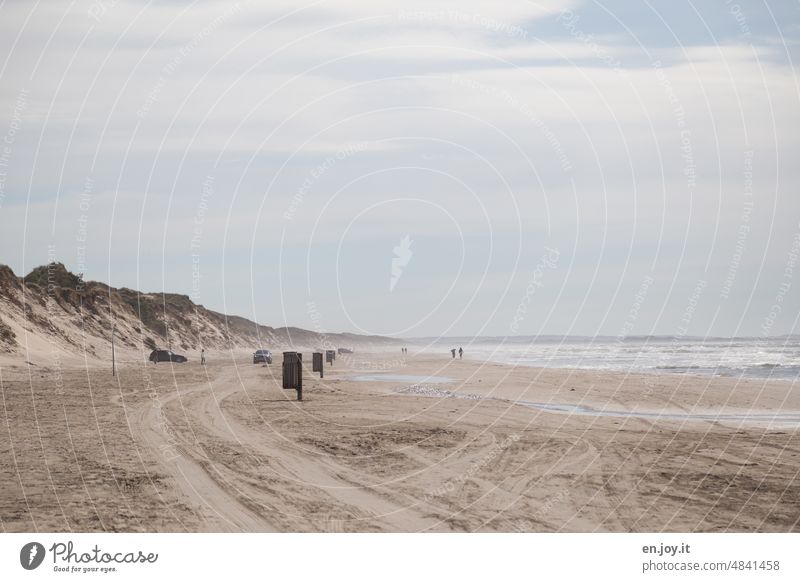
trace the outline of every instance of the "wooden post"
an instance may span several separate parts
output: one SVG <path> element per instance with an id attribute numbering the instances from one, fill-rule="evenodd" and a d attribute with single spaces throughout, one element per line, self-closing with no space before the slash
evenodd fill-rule
<path id="1" fill-rule="evenodd" d="M 297 400 L 302 402 L 302 392 L 303 388 L 302 383 L 302 377 L 303 373 L 302 364 L 302 353 L 298 353 L 297 356 Z"/>
<path id="2" fill-rule="evenodd" d="M 295 389 L 297 392 L 297 399 L 302 401 L 302 353 L 294 352 L 283 352 L 284 359 L 282 367 L 282 385 L 283 389 Z"/>
<path id="3" fill-rule="evenodd" d="M 320 378 L 324 378 L 324 373 L 323 354 L 320 352 L 314 352 L 312 355 L 312 371 L 316 372 L 317 370 L 320 374 Z"/>
<path id="4" fill-rule="evenodd" d="M 112 336 L 111 341 L 112 347 L 112 377 L 115 377 L 115 325 L 115 321 L 112 316 Z"/>

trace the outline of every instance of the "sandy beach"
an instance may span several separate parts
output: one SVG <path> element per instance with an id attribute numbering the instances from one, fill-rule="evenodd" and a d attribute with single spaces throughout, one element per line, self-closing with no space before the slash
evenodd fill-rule
<path id="1" fill-rule="evenodd" d="M 306 368 L 303 403 L 280 387 L 280 354 L 272 366 L 253 365 L 245 352 L 209 360 L 208 366 L 123 363 L 114 379 L 106 366 L 0 367 L 0 526 L 3 531 L 245 531 L 416 532 L 421 531 L 582 532 L 605 531 L 797 531 L 800 520 L 800 438 L 797 433 L 800 396 L 790 382 L 749 381 L 686 375 L 635 375 L 521 367 L 427 355 L 401 356 L 398 352 L 359 353 L 326 366 L 324 380 Z"/>

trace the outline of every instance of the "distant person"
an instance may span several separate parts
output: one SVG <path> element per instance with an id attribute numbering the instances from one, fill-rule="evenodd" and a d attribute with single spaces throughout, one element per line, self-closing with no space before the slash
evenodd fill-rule
<path id="1" fill-rule="evenodd" d="M 452 358 L 455 359 L 456 355 L 456 349 L 454 348 L 452 349 L 451 350 Z"/>
<path id="2" fill-rule="evenodd" d="M 459 359 L 463 359 L 463 348 L 461 347 L 459 347 L 458 351 L 459 357 Z"/>
<path id="3" fill-rule="evenodd" d="M 204 349 L 201 349 L 201 365 L 205 365 L 205 353 Z"/>

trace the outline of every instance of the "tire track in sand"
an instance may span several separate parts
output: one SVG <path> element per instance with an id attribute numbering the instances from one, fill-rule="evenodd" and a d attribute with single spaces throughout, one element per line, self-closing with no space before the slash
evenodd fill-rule
<path id="1" fill-rule="evenodd" d="M 246 507 L 218 482 L 219 476 L 215 476 L 201 463 L 196 461 L 187 449 L 187 445 L 181 442 L 170 428 L 163 411 L 164 406 L 177 399 L 209 388 L 207 382 L 183 388 L 179 388 L 174 392 L 161 396 L 135 409 L 132 415 L 132 426 L 136 428 L 134 435 L 142 439 L 147 446 L 157 452 L 156 457 L 165 471 L 172 476 L 181 491 L 193 505 L 198 506 L 203 510 L 203 529 L 208 531 L 239 532 L 271 532 L 276 531 L 274 527 L 260 516 Z"/>
<path id="2" fill-rule="evenodd" d="M 213 383 L 213 389 L 202 398 L 202 417 L 204 428 L 212 430 L 219 436 L 228 440 L 235 439 L 238 445 L 247 447 L 270 458 L 281 471 L 279 476 L 300 485 L 319 489 L 336 503 L 351 507 L 381 523 L 388 531 L 407 532 L 446 528 L 445 524 L 439 519 L 425 515 L 411 507 L 398 504 L 367 486 L 348 468 L 294 445 L 274 433 L 256 431 L 223 413 L 221 405 L 226 398 L 245 390 L 243 383 L 246 379 L 239 370 L 231 368 Z M 256 380 L 263 383 L 263 377 Z M 245 376 L 249 375 L 246 367 Z M 250 387 L 251 391 L 259 389 Z"/>

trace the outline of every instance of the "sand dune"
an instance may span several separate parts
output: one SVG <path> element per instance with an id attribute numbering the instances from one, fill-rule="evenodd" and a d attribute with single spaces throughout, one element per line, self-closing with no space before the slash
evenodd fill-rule
<path id="1" fill-rule="evenodd" d="M 87 362 L 110 361 L 113 325 L 117 359 L 130 362 L 145 361 L 154 347 L 173 349 L 198 362 L 202 347 L 209 352 L 209 357 L 222 357 L 250 352 L 261 347 L 273 349 L 310 349 L 344 347 L 373 348 L 396 344 L 391 338 L 344 333 L 328 333 L 291 327 L 276 328 L 259 324 L 242 317 L 217 313 L 193 302 L 188 296 L 170 293 L 147 293 L 124 288 L 114 288 L 100 282 L 84 281 L 58 262 L 35 268 L 26 277 L 17 277 L 8 266 L 0 265 L 0 365 L 13 365 L 27 361 L 38 366 L 80 365 Z"/>

